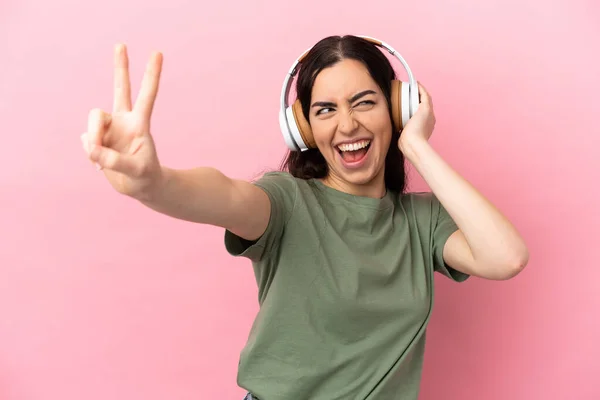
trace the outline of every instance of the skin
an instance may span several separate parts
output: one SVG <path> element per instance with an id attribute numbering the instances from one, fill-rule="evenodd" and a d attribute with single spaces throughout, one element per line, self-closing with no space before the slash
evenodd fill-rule
<path id="1" fill-rule="evenodd" d="M 345 60 L 321 72 L 317 78 L 312 92 L 313 100 L 333 104 L 311 107 L 310 119 L 317 144 L 330 166 L 331 173 L 322 181 L 331 187 L 353 194 L 378 198 L 385 194 L 383 175 L 385 155 L 389 145 L 396 145 L 427 183 L 459 228 L 448 240 L 444 248 L 444 260 L 455 269 L 484 279 L 499 280 L 509 279 L 520 273 L 528 263 L 529 255 L 525 242 L 511 222 L 487 199 L 448 164 L 428 142 L 436 125 L 432 99 L 423 85 L 419 84 L 420 102 L 419 109 L 403 130 L 397 143 L 391 143 L 391 123 L 384 97 L 363 66 L 355 61 Z M 81 135 L 83 148 L 90 161 L 98 166 L 114 189 L 161 213 L 183 220 L 223 227 L 245 239 L 256 240 L 264 233 L 269 221 L 271 205 L 266 193 L 250 182 L 230 178 L 210 166 L 177 171 L 160 164 L 151 131 L 151 117 L 158 90 L 163 58 L 160 52 L 153 53 L 147 65 L 140 91 L 134 104 L 131 99 L 127 51 L 125 45 L 115 47 L 114 92 L 113 109 L 110 113 L 94 108 L 89 113 L 87 131 Z M 352 140 L 363 136 L 372 140 L 368 162 L 358 169 L 348 170 L 340 163 L 335 146 L 341 141 Z M 352 101 L 348 100 L 365 89 L 373 92 Z"/>
<path id="2" fill-rule="evenodd" d="M 312 88 L 309 120 L 317 146 L 328 164 L 330 173 L 323 181 L 327 185 L 341 191 L 357 195 L 379 198 L 385 194 L 384 173 L 385 158 L 391 141 L 392 125 L 389 115 L 387 102 L 381 90 L 372 78 L 363 64 L 356 60 L 346 59 L 320 72 Z M 342 142 L 359 140 L 360 139 L 370 139 L 371 143 L 365 165 L 358 169 L 347 169 L 342 163 L 336 146 Z"/>

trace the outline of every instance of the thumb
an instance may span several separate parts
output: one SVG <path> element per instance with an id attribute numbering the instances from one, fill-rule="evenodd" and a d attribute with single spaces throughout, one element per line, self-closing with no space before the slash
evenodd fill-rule
<path id="1" fill-rule="evenodd" d="M 92 143 L 90 143 L 89 156 L 92 161 L 98 164 L 101 168 L 115 171 L 131 177 L 137 177 L 142 169 L 139 164 L 140 164 L 134 157 L 128 154 L 124 154 L 103 146 Z"/>

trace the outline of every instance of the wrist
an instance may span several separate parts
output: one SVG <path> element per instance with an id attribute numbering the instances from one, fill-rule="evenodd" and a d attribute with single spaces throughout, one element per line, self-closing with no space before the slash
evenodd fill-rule
<path id="1" fill-rule="evenodd" d="M 423 154 L 431 148 L 430 143 L 424 138 L 417 136 L 409 136 L 403 137 L 401 136 L 398 145 L 400 150 L 409 161 L 414 164 L 418 162 L 422 158 Z"/>
<path id="2" fill-rule="evenodd" d="M 168 184 L 173 179 L 173 170 L 170 169 L 161 165 L 157 170 L 152 178 L 149 179 L 148 182 L 138 194 L 135 198 L 139 201 L 146 204 L 153 204 L 159 201 L 160 196 L 164 193 Z"/>

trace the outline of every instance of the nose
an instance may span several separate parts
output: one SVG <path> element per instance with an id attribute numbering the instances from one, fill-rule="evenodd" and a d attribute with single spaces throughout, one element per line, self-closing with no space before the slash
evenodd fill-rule
<path id="1" fill-rule="evenodd" d="M 339 115 L 338 129 L 340 133 L 348 135 L 354 132 L 358 127 L 358 122 L 354 116 L 352 110 L 347 110 L 349 111 L 340 112 Z"/>

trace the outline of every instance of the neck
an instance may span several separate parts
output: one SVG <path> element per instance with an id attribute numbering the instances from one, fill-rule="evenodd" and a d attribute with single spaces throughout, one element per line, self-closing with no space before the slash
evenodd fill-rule
<path id="1" fill-rule="evenodd" d="M 323 184 L 337 190 L 350 194 L 358 196 L 374 198 L 379 199 L 384 197 L 386 193 L 386 189 L 383 174 L 380 174 L 369 182 L 362 184 L 353 184 L 330 174 L 321 180 Z"/>

